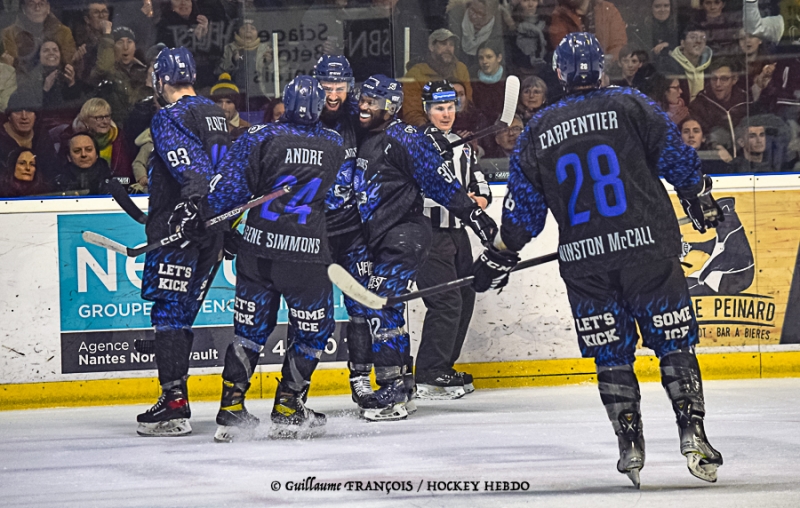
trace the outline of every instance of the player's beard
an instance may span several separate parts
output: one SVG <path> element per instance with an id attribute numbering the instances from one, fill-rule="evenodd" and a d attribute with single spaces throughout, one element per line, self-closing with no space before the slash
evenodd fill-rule
<path id="1" fill-rule="evenodd" d="M 338 122 L 342 115 L 344 110 L 344 104 L 340 104 L 336 110 L 331 110 L 326 107 L 322 111 L 320 119 L 326 126 L 330 126 L 334 125 Z"/>

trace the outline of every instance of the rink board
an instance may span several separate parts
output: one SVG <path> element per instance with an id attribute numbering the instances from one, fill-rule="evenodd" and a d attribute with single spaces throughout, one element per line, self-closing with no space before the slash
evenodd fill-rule
<path id="1" fill-rule="evenodd" d="M 149 335 L 149 305 L 138 296 L 143 258 L 131 259 L 84 243 L 79 233 L 87 228 L 131 246 L 144 242 L 143 228 L 119 211 L 111 198 L 0 201 L 0 276 L 4 286 L 0 308 L 0 409 L 95 404 L 133 403 L 151 400 L 157 392 L 153 360 L 137 354 L 132 347 L 133 339 Z M 692 297 L 701 332 L 699 351 L 706 378 L 800 376 L 800 273 L 795 281 L 800 241 L 800 175 L 768 175 L 715 178 L 715 196 L 734 210 L 741 227 L 725 233 L 727 242 L 715 231 L 701 235 L 688 226 L 680 228 L 686 242 L 693 247 L 683 260 L 691 266 L 684 270 L 700 292 Z M 479 295 L 470 331 L 460 362 L 474 375 L 479 388 L 548 385 L 595 381 L 592 360 L 580 359 L 565 290 L 555 262 L 515 274 L 510 285 L 501 293 Z M 197 399 L 218 398 L 222 354 L 232 335 L 232 305 L 235 271 L 232 263 L 224 263 L 198 319 L 198 332 L 192 359 L 192 394 Z M 316 394 L 346 393 L 344 329 L 339 322 L 313 381 Z M 252 395 L 270 397 L 285 345 L 285 325 L 271 336 L 254 380 Z M 522 252 L 522 259 L 553 252 L 557 245 L 557 228 L 551 216 L 543 233 Z M 408 326 L 412 336 L 412 350 L 416 350 L 425 310 L 420 301 L 409 305 Z M 657 360 L 642 350 L 636 368 L 643 380 L 657 380 Z M 505 186 L 493 185 L 494 201 L 488 212 L 498 220 Z M 347 320 L 338 289 L 335 302 L 337 322 Z M 146 209 L 146 198 L 134 198 L 138 205 Z M 684 215 L 673 194 L 676 214 Z M 284 307 L 278 321 L 286 323 Z"/>

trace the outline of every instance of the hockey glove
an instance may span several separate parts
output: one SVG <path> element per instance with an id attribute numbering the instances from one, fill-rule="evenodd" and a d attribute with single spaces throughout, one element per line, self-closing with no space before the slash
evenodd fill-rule
<path id="1" fill-rule="evenodd" d="M 490 289 L 501 289 L 507 285 L 510 273 L 520 260 L 518 253 L 508 250 L 498 250 L 493 246 L 489 246 L 473 264 L 472 272 L 474 277 L 472 287 L 478 292 L 484 292 Z"/>
<path id="2" fill-rule="evenodd" d="M 229 260 L 233 260 L 239 251 L 239 243 L 241 238 L 241 234 L 235 230 L 230 230 L 225 232 L 224 236 L 223 249 L 223 253 L 224 259 Z"/>
<path id="3" fill-rule="evenodd" d="M 169 228 L 171 234 L 181 232 L 186 240 L 198 242 L 205 236 L 205 227 L 199 215 L 198 210 L 199 197 L 195 196 L 178 203 L 168 221 Z"/>
<path id="4" fill-rule="evenodd" d="M 712 184 L 712 179 L 707 175 L 703 175 L 703 188 L 695 196 L 687 195 L 680 190 L 677 190 L 680 201 L 687 215 L 692 221 L 693 227 L 698 231 L 702 233 L 706 232 L 707 228 L 716 228 L 720 222 L 724 221 L 724 216 L 723 212 L 711 194 Z"/>
<path id="5" fill-rule="evenodd" d="M 498 231 L 498 227 L 494 220 L 490 217 L 479 207 L 475 206 L 470 213 L 468 219 L 467 224 L 475 233 L 479 238 L 483 244 L 487 245 L 492 243 Z"/>

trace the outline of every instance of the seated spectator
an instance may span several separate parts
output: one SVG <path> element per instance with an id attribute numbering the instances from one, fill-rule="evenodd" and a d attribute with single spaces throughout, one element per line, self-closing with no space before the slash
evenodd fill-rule
<path id="1" fill-rule="evenodd" d="M 169 0 L 157 26 L 157 40 L 171 48 L 183 46 L 192 51 L 197 67 L 197 76 L 196 87 L 201 88 L 213 85 L 216 75 L 215 71 L 223 52 L 226 41 L 224 37 L 226 20 L 224 10 L 214 9 L 220 5 L 215 2 L 206 2 L 199 4 L 193 0 Z"/>
<path id="2" fill-rule="evenodd" d="M 128 153 L 121 131 L 111 117 L 111 108 L 106 100 L 99 98 L 92 98 L 85 102 L 70 129 L 65 130 L 62 134 L 61 153 L 61 160 L 66 159 L 68 148 L 67 140 L 75 134 L 80 132 L 88 134 L 96 143 L 99 156 L 109 164 L 111 175 L 123 185 L 128 186 L 133 183 L 132 160 Z"/>
<path id="3" fill-rule="evenodd" d="M 506 62 L 507 74 L 524 75 L 538 74 L 549 66 L 545 59 L 547 52 L 546 25 L 544 20 L 539 18 L 537 11 L 540 0 L 519 0 L 512 3 L 509 22 L 505 32 Z"/>
<path id="4" fill-rule="evenodd" d="M 499 11 L 499 0 L 449 0 L 447 8 L 449 30 L 459 39 L 456 45 L 456 57 L 467 66 L 471 75 L 477 74 L 478 62 L 477 48 L 488 40 L 502 46 L 503 42 L 503 24 Z"/>
<path id="5" fill-rule="evenodd" d="M 701 159 L 703 172 L 707 174 L 724 174 L 729 171 L 728 164 L 732 159 L 729 153 L 725 148 L 720 146 L 712 147 L 708 145 L 701 124 L 691 116 L 684 119 L 678 126 L 683 142 L 696 150 Z"/>
<path id="6" fill-rule="evenodd" d="M 494 120 L 500 117 L 504 103 L 506 73 L 505 72 L 502 46 L 494 41 L 483 42 L 478 50 L 479 70 L 477 76 L 477 81 L 472 81 L 473 94 L 481 99 L 476 106 L 486 118 Z"/>
<path id="7" fill-rule="evenodd" d="M 274 123 L 278 121 L 285 111 L 285 106 L 283 103 L 281 98 L 274 98 L 267 103 L 264 108 L 264 116 L 263 123 Z"/>
<path id="8" fill-rule="evenodd" d="M 409 69 L 403 80 L 404 98 L 404 106 L 401 111 L 404 121 L 410 125 L 421 126 L 428 122 L 422 107 L 422 89 L 426 82 L 446 80 L 452 83 L 457 81 L 463 84 L 468 99 L 472 101 L 472 91 L 470 83 L 470 76 L 466 66 L 455 57 L 455 47 L 458 37 L 452 32 L 443 28 L 431 33 L 428 39 L 429 54 L 426 61 L 415 65 Z"/>
<path id="9" fill-rule="evenodd" d="M 705 85 L 705 73 L 712 60 L 712 50 L 706 46 L 706 33 L 704 28 L 694 25 L 690 25 L 682 30 L 680 38 L 680 45 L 668 53 L 662 52 L 656 62 L 656 67 L 663 75 L 679 79 L 684 100 L 691 102 L 703 89 Z"/>
<path id="10" fill-rule="evenodd" d="M 635 42 L 639 46 L 645 48 L 655 56 L 659 55 L 663 52 L 668 53 L 679 45 L 678 13 L 672 0 L 650 0 L 650 10 L 642 21 L 635 19 L 628 19 L 628 39 Z"/>
<path id="11" fill-rule="evenodd" d="M 46 194 L 50 192 L 50 188 L 36 169 L 36 157 L 29 148 L 17 147 L 9 153 L 0 176 L 0 198 L 14 198 Z"/>
<path id="12" fill-rule="evenodd" d="M 68 110 L 72 107 L 71 115 L 78 108 L 78 104 L 85 89 L 77 83 L 74 67 L 64 62 L 58 43 L 53 40 L 47 39 L 40 45 L 38 58 L 33 67 L 27 70 L 19 69 L 17 73 L 17 86 L 26 88 L 33 93 L 46 111 L 53 117 L 56 110 Z"/>
<path id="13" fill-rule="evenodd" d="M 235 139 L 251 126 L 250 123 L 240 118 L 238 110 L 241 103 L 242 97 L 237 86 L 231 80 L 231 76 L 226 73 L 222 73 L 219 77 L 218 81 L 211 89 L 209 98 L 213 101 L 224 111 L 228 124 L 230 134 L 232 139 Z"/>
<path id="14" fill-rule="evenodd" d="M 37 51 L 45 39 L 55 40 L 61 49 L 63 62 L 72 63 L 76 48 L 72 33 L 69 28 L 62 24 L 50 11 L 50 5 L 48 0 L 20 0 L 21 9 L 14 24 L 2 30 L 2 41 L 4 52 L 0 58 L 9 65 L 15 65 L 15 61 L 20 55 L 17 44 L 19 33 L 25 33 L 32 38 L 34 44 L 33 48 Z"/>
<path id="15" fill-rule="evenodd" d="M 451 130 L 463 138 L 490 125 L 490 122 L 466 95 L 466 88 L 464 84 L 458 81 L 450 82 L 457 94 L 456 111 L 456 119 Z M 472 143 L 475 148 L 478 143 L 476 141 Z"/>
<path id="16" fill-rule="evenodd" d="M 108 182 L 112 177 L 108 164 L 104 159 L 99 157 L 98 147 L 94 139 L 86 133 L 78 132 L 70 137 L 66 143 L 68 147 L 67 162 L 58 181 L 60 191 L 86 191 L 90 195 L 106 195 L 110 193 L 107 188 Z"/>
<path id="17" fill-rule="evenodd" d="M 645 80 L 640 88 L 640 90 L 654 100 L 668 115 L 670 119 L 676 124 L 680 124 L 683 120 L 689 116 L 689 110 L 682 98 L 680 85 L 678 79 L 669 79 L 657 72 L 655 72 Z"/>
<path id="18" fill-rule="evenodd" d="M 646 51 L 636 48 L 630 45 L 626 45 L 619 51 L 619 66 L 621 70 L 621 78 L 617 80 L 612 81 L 612 85 L 619 86 L 633 86 L 633 79 L 637 72 L 644 64 L 648 63 L 649 59 Z"/>
<path id="19" fill-rule="evenodd" d="M 765 156 L 765 152 L 767 147 L 767 138 L 765 126 L 748 125 L 746 120 L 736 128 L 736 143 L 740 149 L 738 154 L 730 163 L 729 173 L 742 174 L 767 173 L 775 171 L 769 161 Z"/>
<path id="20" fill-rule="evenodd" d="M 225 46 L 223 56 L 216 70 L 217 74 L 227 73 L 235 86 L 242 90 L 249 96 L 270 96 L 269 88 L 272 84 L 272 71 L 273 51 L 271 42 L 262 42 L 258 35 L 258 31 L 252 19 L 241 19 L 237 24 L 233 42 Z"/>
<path id="21" fill-rule="evenodd" d="M 510 156 L 524 127 L 522 119 L 516 114 L 510 126 L 496 134 L 493 139 L 494 143 L 487 143 L 484 147 L 486 158 L 506 158 Z"/>
<path id="22" fill-rule="evenodd" d="M 99 44 L 104 35 L 111 32 L 111 26 L 109 4 L 104 0 L 89 0 L 84 10 L 83 22 L 75 26 L 74 36 L 77 47 L 75 58 L 76 78 L 87 84 L 91 84 L 90 75 L 97 63 Z"/>
<path id="23" fill-rule="evenodd" d="M 707 34 L 707 44 L 717 57 L 734 55 L 737 50 L 737 34 L 743 23 L 741 11 L 741 7 L 726 12 L 725 7 L 726 2 L 722 0 L 702 0 L 702 9 L 696 13 L 693 23 L 705 29 Z"/>
<path id="24" fill-rule="evenodd" d="M 558 5 L 553 12 L 549 32 L 549 38 L 551 47 L 555 48 L 567 34 L 575 32 L 590 32 L 595 34 L 602 47 L 608 60 L 617 62 L 620 49 L 627 44 L 626 24 L 616 7 L 610 2 L 603 0 L 558 0 Z"/>
<path id="25" fill-rule="evenodd" d="M 41 108 L 41 104 L 37 100 L 34 93 L 30 90 L 22 88 L 14 92 L 9 99 L 5 113 L 7 120 L 0 130 L 0 161 L 5 161 L 11 152 L 18 148 L 27 148 L 32 150 L 37 156 L 38 167 L 41 178 L 46 182 L 50 182 L 56 175 L 58 171 L 54 149 L 47 132 L 42 129 L 37 118 L 37 113 Z"/>
<path id="26" fill-rule="evenodd" d="M 544 81 L 537 76 L 529 76 L 522 81 L 520 88 L 520 94 L 517 107 L 517 114 L 521 117 L 523 124 L 527 124 L 530 120 L 544 105 L 547 101 L 548 88 Z"/>
<path id="27" fill-rule="evenodd" d="M 737 86 L 738 80 L 738 67 L 735 62 L 727 59 L 715 59 L 707 69 L 710 76 L 707 87 L 697 95 L 696 99 L 690 104 L 689 109 L 693 117 L 700 122 L 707 137 L 724 146 L 736 157 L 737 151 L 734 141 L 733 126 L 738 125 L 744 117 L 755 112 L 755 105 L 748 100 L 747 93 Z"/>
<path id="28" fill-rule="evenodd" d="M 114 121 L 121 125 L 125 122 L 135 103 L 150 95 L 148 67 L 135 57 L 136 47 L 135 34 L 127 27 L 119 26 L 103 37 L 99 44 L 97 66 L 91 71 L 91 79 L 93 83 L 110 82 L 100 94 L 111 106 Z"/>

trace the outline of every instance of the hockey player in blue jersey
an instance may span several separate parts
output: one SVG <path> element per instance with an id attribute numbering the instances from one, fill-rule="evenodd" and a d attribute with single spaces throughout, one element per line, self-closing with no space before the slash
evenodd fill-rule
<path id="1" fill-rule="evenodd" d="M 562 40 L 554 55 L 554 67 L 568 95 L 535 115 L 527 125 L 511 157 L 508 191 L 504 204 L 500 234 L 474 264 L 475 290 L 482 291 L 504 287 L 524 245 L 543 230 L 549 207 L 559 225 L 559 262 L 575 322 L 582 356 L 595 358 L 601 398 L 618 439 L 620 458 L 616 467 L 638 486 L 645 455 L 638 382 L 633 369 L 639 327 L 645 346 L 653 349 L 660 362 L 662 383 L 672 403 L 679 429 L 680 449 L 693 476 L 714 483 L 723 456 L 709 444 L 704 429 L 705 406 L 700 372 L 694 348 L 698 341 L 698 327 L 678 257 L 681 251 L 680 233 L 667 192 L 658 177 L 663 176 L 676 190 L 684 208 L 698 230 L 715 227 L 725 217 L 710 193 L 712 180 L 703 176 L 697 152 L 683 144 L 674 123 L 648 98 L 632 88 L 599 88 L 603 70 L 603 51 L 592 33 L 571 33 Z"/>
<path id="2" fill-rule="evenodd" d="M 151 321 L 155 329 L 154 349 L 162 395 L 152 408 L 138 416 L 138 434 L 149 436 L 177 436 L 191 433 L 189 405 L 186 384 L 193 337 L 192 326 L 202 301 L 202 295 L 214 266 L 222 257 L 223 233 L 206 234 L 197 228 L 199 202 L 208 194 L 216 161 L 226 152 L 230 142 L 224 112 L 208 99 L 196 96 L 193 86 L 197 72 L 192 55 L 186 48 L 163 49 L 156 58 L 152 77 L 154 89 L 162 106 L 151 122 L 154 150 L 149 169 L 150 206 L 146 230 L 148 241 L 152 242 L 181 231 L 188 242 L 163 247 L 147 254 L 142 279 L 142 298 L 153 301 Z"/>
<path id="3" fill-rule="evenodd" d="M 492 242 L 498 227 L 470 197 L 427 137 L 415 128 L 394 118 L 403 102 L 402 85 L 395 80 L 382 75 L 375 75 L 367 79 L 362 86 L 359 102 L 359 122 L 365 132 L 359 144 L 354 183 L 358 198 L 359 212 L 364 223 L 369 253 L 374 264 L 367 288 L 383 296 L 398 295 L 409 291 L 431 247 L 431 221 L 423 214 L 424 195 L 444 206 L 473 230 L 483 242 Z M 372 321 L 374 342 L 373 348 L 376 379 L 380 388 L 374 393 L 374 407 L 362 408 L 362 417 L 371 420 L 395 420 L 407 417 L 407 393 L 403 379 L 410 357 L 410 342 L 403 315 L 404 304 L 384 309 L 382 315 Z"/>
<path id="4" fill-rule="evenodd" d="M 353 188 L 353 172 L 357 149 L 358 110 L 354 87 L 353 70 L 345 56 L 323 55 L 316 64 L 314 74 L 325 91 L 326 98 L 321 117 L 322 124 L 343 136 L 347 159 L 354 163 L 343 166 L 345 170 L 338 175 L 335 183 L 329 192 L 327 202 L 326 223 L 333 261 L 344 267 L 365 286 L 372 269 Z M 349 318 L 348 328 L 346 334 L 349 360 L 348 365 L 352 399 L 361 407 L 372 399 L 373 391 L 369 377 L 373 367 L 372 338 L 367 319 L 371 314 L 379 315 L 380 311 L 367 309 L 345 295 L 344 300 Z"/>
<path id="5" fill-rule="evenodd" d="M 245 201 L 249 194 L 263 195 L 288 184 L 292 188 L 287 194 L 248 210 L 236 259 L 237 282 L 234 309 L 235 339 L 225 353 L 221 407 L 216 420 L 219 426 L 215 435 L 216 441 L 232 441 L 241 428 L 253 428 L 259 420 L 245 409 L 244 400 L 262 349 L 276 325 L 281 296 L 286 300 L 290 325 L 288 343 L 272 412 L 270 436 L 276 438 L 310 437 L 323 431 L 326 417 L 304 406 L 310 380 L 334 327 L 333 289 L 325 271 L 331 260 L 326 230 L 326 197 L 336 178 L 355 161 L 346 158 L 342 136 L 319 123 L 325 95 L 317 80 L 308 76 L 298 76 L 285 87 L 283 98 L 286 109 L 279 122 L 253 126 L 239 138 L 219 166 L 220 186 L 237 190 L 212 204 L 209 213 L 217 213 Z"/>

